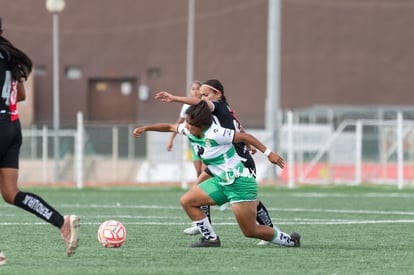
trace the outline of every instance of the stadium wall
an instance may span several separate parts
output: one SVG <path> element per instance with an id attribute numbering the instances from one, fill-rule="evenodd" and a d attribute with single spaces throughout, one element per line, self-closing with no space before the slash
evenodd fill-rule
<path id="1" fill-rule="evenodd" d="M 66 9 L 60 14 L 61 94 L 61 123 L 63 127 L 73 127 L 76 122 L 75 118 L 78 111 L 85 113 L 85 121 L 97 123 L 138 123 L 164 121 L 176 117 L 180 106 L 160 104 L 151 100 L 155 91 L 166 89 L 181 94 L 187 90 L 185 82 L 187 15 L 187 0 L 125 0 L 121 1 L 101 0 L 66 0 Z M 391 105 L 414 105 L 414 99 L 410 94 L 413 89 L 412 73 L 414 65 L 414 59 L 411 54 L 414 42 L 410 26 L 414 25 L 413 4 L 408 0 L 340 0 L 332 1 L 310 0 L 282 0 L 281 81 L 280 105 L 283 110 L 296 110 L 317 105 L 351 105 L 358 106 Z M 264 104 L 266 95 L 267 17 L 267 0 L 211 0 L 196 2 L 194 79 L 219 78 L 223 82 L 228 99 L 237 112 L 245 127 L 261 129 L 264 125 Z M 34 74 L 34 123 L 39 126 L 52 124 L 52 16 L 47 12 L 43 1 L 20 0 L 16 1 L 0 0 L 0 9 L 8 12 L 2 14 L 4 35 L 25 51 L 32 57 L 36 67 Z M 149 98 L 145 100 L 138 99 L 138 89 L 142 83 L 149 86 Z M 102 113 L 109 109 L 124 109 L 128 116 L 112 115 L 108 118 Z M 129 82 L 131 92 L 123 92 L 121 87 L 124 82 Z M 67 76 L 71 69 L 80 69 L 80 76 Z M 254 94 L 254 108 L 252 108 L 252 94 Z M 109 107 L 102 102 L 110 102 Z"/>

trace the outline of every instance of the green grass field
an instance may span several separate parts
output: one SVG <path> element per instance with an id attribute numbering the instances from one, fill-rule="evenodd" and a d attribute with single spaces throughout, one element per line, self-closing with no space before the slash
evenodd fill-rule
<path id="1" fill-rule="evenodd" d="M 66 257 L 64 244 L 57 229 L 25 211 L 0 202 L 0 221 L 1 227 L 0 248 L 5 252 L 8 263 L 0 268 L 0 274 L 293 274 L 412 274 L 414 270 L 414 189 L 399 190 L 391 186 L 363 186 L 355 187 L 334 186 L 330 187 L 303 187 L 292 189 L 277 187 L 260 187 L 259 196 L 270 212 L 273 223 L 286 232 L 298 231 L 302 236 L 302 248 L 285 248 L 274 245 L 262 247 L 256 245 L 258 240 L 245 238 L 241 233 L 230 210 L 221 211 L 216 207 L 212 208 L 213 225 L 222 242 L 222 248 L 187 248 L 189 243 L 200 238 L 183 235 L 182 230 L 191 224 L 179 204 L 179 197 L 184 191 L 178 188 L 146 188 L 142 187 L 95 189 L 73 189 L 37 188 L 28 190 L 39 194 L 63 214 L 74 213 L 81 217 L 80 245 L 75 255 L 70 258 Z M 127 230 L 127 241 L 120 249 L 102 248 L 95 237 L 100 223 L 109 219 L 117 219 L 125 225 Z"/>

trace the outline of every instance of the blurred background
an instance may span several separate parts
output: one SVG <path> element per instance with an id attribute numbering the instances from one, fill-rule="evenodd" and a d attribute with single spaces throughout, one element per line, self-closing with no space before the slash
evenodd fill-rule
<path id="1" fill-rule="evenodd" d="M 224 84 L 224 92 L 230 104 L 236 111 L 244 127 L 288 160 L 288 168 L 280 171 L 269 165 L 262 156 L 256 155 L 259 183 L 295 185 L 305 183 L 391 183 L 400 186 L 412 183 L 414 176 L 414 146 L 411 121 L 414 116 L 413 80 L 414 58 L 412 54 L 414 39 L 411 28 L 414 24 L 414 2 L 405 0 L 89 0 L 52 1 L 0 0 L 3 35 L 32 58 L 35 68 L 26 86 L 29 98 L 19 106 L 24 132 L 24 144 L 22 148 L 20 178 L 21 184 L 66 184 L 76 186 L 112 184 L 177 183 L 185 187 L 195 178 L 186 142 L 177 138 L 172 153 L 165 150 L 169 134 L 149 134 L 137 140 L 132 138 L 132 131 L 136 125 L 160 122 L 175 122 L 181 105 L 157 102 L 153 98 L 156 91 L 165 90 L 182 95 L 187 94 L 191 80 L 219 79 Z"/>

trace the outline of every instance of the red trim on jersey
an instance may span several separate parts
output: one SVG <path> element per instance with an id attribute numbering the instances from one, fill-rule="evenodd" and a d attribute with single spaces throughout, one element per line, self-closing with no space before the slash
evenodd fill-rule
<path id="1" fill-rule="evenodd" d="M 17 109 L 17 83 L 15 80 L 13 83 L 12 81 L 11 89 L 9 111 L 10 109 L 10 115 L 11 121 L 14 121 L 18 119 L 19 117 Z"/>
<path id="2" fill-rule="evenodd" d="M 237 122 L 239 130 L 241 130 L 241 123 L 234 110 L 234 109 L 229 106 L 228 105 L 229 110 L 233 117 L 233 119 Z"/>

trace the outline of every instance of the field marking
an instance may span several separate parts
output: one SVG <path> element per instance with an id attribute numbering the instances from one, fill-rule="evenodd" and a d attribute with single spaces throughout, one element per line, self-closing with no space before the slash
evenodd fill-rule
<path id="1" fill-rule="evenodd" d="M 298 208 L 276 208 L 268 207 L 268 211 L 293 212 L 331 213 L 352 214 L 360 214 L 391 215 L 408 215 L 413 216 L 414 212 L 410 211 L 398 211 L 360 210 L 333 209 L 320 209 Z M 174 206 L 152 205 L 92 205 L 81 205 L 78 204 L 74 205 L 61 205 L 62 207 L 93 208 L 113 208 L 138 209 L 166 209 L 183 210 L 183 208 L 179 206 Z M 226 210 L 230 210 L 230 208 Z"/>
<path id="2" fill-rule="evenodd" d="M 282 193 L 274 193 L 268 194 L 264 191 L 259 192 L 258 197 L 286 197 L 313 198 L 331 198 L 329 197 L 336 198 L 414 198 L 414 193 L 385 193 L 373 192 L 360 194 L 358 193 L 348 194 L 350 193 L 335 193 L 305 192 L 297 192 L 288 194 Z"/>
<path id="3" fill-rule="evenodd" d="M 316 213 L 325 213 L 348 214 L 356 214 L 379 215 L 401 215 L 414 216 L 414 211 L 403 211 L 369 210 L 329 209 L 325 209 L 295 208 L 277 208 L 267 207 L 268 211 L 289 212 Z M 138 205 L 104 204 L 59 204 L 55 206 L 58 208 L 81 208 L 112 209 L 116 208 L 121 209 L 143 209 L 178 210 L 183 211 L 183 207 L 179 206 L 153 205 Z M 0 207 L 10 208 L 14 208 L 14 206 L 6 205 L 0 205 Z M 213 206 L 213 211 L 218 209 L 217 206 Z M 224 211 L 231 211 L 231 209 L 229 208 Z M 0 213 L 0 218 L 2 215 Z"/>
<path id="4" fill-rule="evenodd" d="M 409 224 L 414 223 L 414 219 L 412 220 L 408 219 L 398 220 L 327 220 L 315 219 L 317 220 L 307 219 L 303 220 L 299 219 L 295 219 L 294 221 L 280 221 L 274 222 L 277 226 L 282 225 L 344 225 L 367 224 Z M 167 226 L 184 225 L 188 225 L 191 221 L 183 222 L 130 222 L 125 220 L 121 222 L 125 225 L 163 225 Z M 0 226 L 22 226 L 45 225 L 50 225 L 45 222 L 0 222 Z M 237 225 L 237 222 L 214 222 L 214 226 Z M 98 226 L 102 222 L 84 222 L 83 223 L 81 219 L 81 225 L 91 225 Z"/>
<path id="5" fill-rule="evenodd" d="M 414 212 L 408 211 L 383 211 L 385 210 L 380 211 L 374 210 L 352 210 L 330 209 L 317 209 L 291 208 L 269 208 L 267 209 L 272 211 L 293 212 L 303 212 L 324 213 L 331 213 L 350 214 L 354 214 L 385 215 L 410 215 L 410 216 L 414 215 Z"/>

